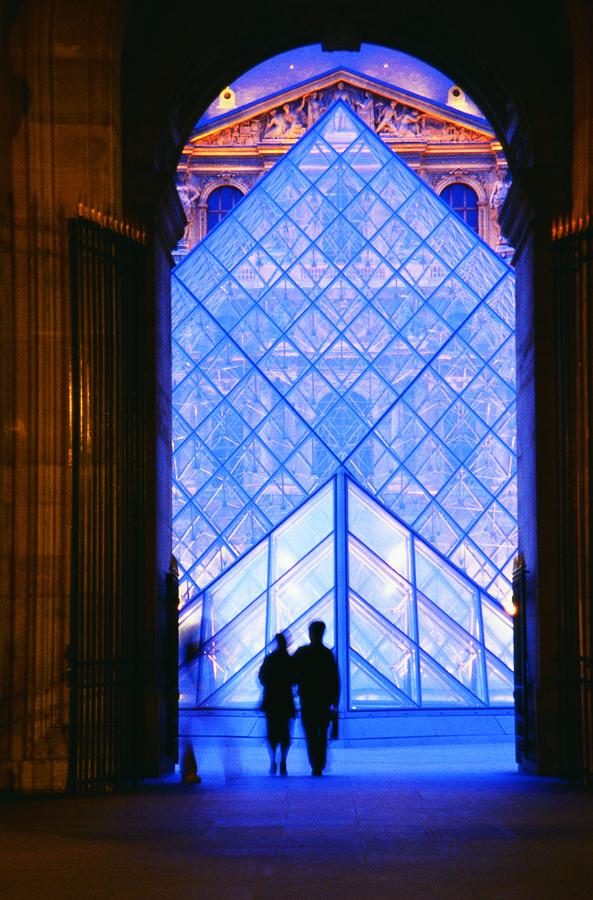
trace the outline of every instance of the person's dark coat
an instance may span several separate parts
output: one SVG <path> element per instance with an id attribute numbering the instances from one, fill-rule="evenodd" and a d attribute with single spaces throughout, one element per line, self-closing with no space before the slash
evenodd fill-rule
<path id="1" fill-rule="evenodd" d="M 280 650 L 276 650 L 266 656 L 259 672 L 259 680 L 264 689 L 261 708 L 269 717 L 290 719 L 295 717 L 295 709 L 292 686 L 294 681 L 292 658 L 288 653 Z"/>
<path id="2" fill-rule="evenodd" d="M 295 653 L 293 657 L 294 671 L 302 709 L 306 713 L 329 713 L 330 707 L 338 705 L 340 686 L 338 670 L 334 655 L 323 643 L 302 646 Z"/>

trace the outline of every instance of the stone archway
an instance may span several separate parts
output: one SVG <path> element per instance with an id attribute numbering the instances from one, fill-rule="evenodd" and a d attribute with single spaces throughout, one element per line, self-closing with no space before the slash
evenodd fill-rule
<path id="1" fill-rule="evenodd" d="M 499 55 L 491 46 L 485 63 L 472 54 L 462 53 L 460 41 L 468 22 L 456 21 L 453 35 L 450 22 L 439 22 L 450 42 L 419 30 L 413 20 L 400 19 L 393 41 L 389 42 L 389 16 L 384 16 L 382 35 L 377 41 L 415 54 L 448 72 L 468 89 L 496 127 L 506 149 L 514 183 L 503 214 L 505 232 L 517 250 L 520 355 L 523 361 L 519 369 L 520 417 L 523 447 L 519 473 L 521 488 L 520 537 L 522 553 L 531 560 L 526 600 L 533 610 L 556 605 L 550 586 L 556 581 L 553 499 L 550 493 L 542 497 L 537 474 L 541 466 L 555 468 L 555 451 L 546 435 L 538 430 L 539 408 L 552 384 L 535 385 L 535 354 L 544 353 L 551 340 L 551 286 L 545 274 L 548 245 L 547 229 L 552 211 L 560 201 L 560 191 L 553 197 L 548 182 L 552 170 L 562 171 L 565 154 L 556 129 L 566 127 L 557 122 L 546 148 L 547 163 L 534 168 L 535 144 L 539 158 L 550 122 L 544 123 L 543 110 L 533 109 L 533 119 L 518 112 L 530 103 L 522 96 L 513 97 L 495 57 Z M 290 35 L 279 36 L 270 23 L 254 23 L 234 67 L 218 69 L 213 61 L 200 71 L 188 69 L 180 103 L 175 110 L 180 133 L 187 132 L 205 103 L 251 63 L 285 49 L 290 44 L 307 43 L 327 34 L 331 46 L 331 10 L 322 10 L 309 20 L 297 13 Z M 555 636 L 551 635 L 547 644 L 532 631 L 528 638 L 539 665 L 548 668 L 554 683 Z M 348 36 L 339 40 L 338 47 L 355 47 L 360 40 L 374 42 L 374 32 L 351 20 Z M 537 765 L 542 771 L 555 768 L 559 744 L 550 741 L 547 747 L 542 746 Z M 168 184 L 166 200 L 161 194 L 159 217 L 170 224 L 175 202 Z M 154 135 L 171 167 L 173 134 Z M 535 289 L 540 307 L 537 337 L 533 329 L 533 302 Z M 531 189 L 533 180 L 539 176 L 547 189 L 534 193 Z M 532 441 L 524 442 L 523 435 L 536 431 L 537 455 Z M 537 521 L 547 523 L 544 529 L 536 527 Z M 446 44 L 449 51 L 445 60 L 442 50 Z M 533 687 L 541 694 L 549 688 Z M 459 56 L 450 48 L 460 46 Z M 176 236 L 170 232 L 169 247 Z M 551 88 L 553 94 L 558 88 L 558 81 Z M 545 728 L 552 734 L 549 719 Z M 554 110 L 562 118 L 559 105 Z"/>
<path id="2" fill-rule="evenodd" d="M 361 41 L 395 47 L 426 60 L 470 92 L 496 129 L 510 164 L 514 183 L 503 210 L 504 231 L 516 251 L 519 315 L 520 542 L 527 566 L 526 595 L 530 744 L 525 764 L 540 773 L 581 773 L 563 743 L 579 744 L 581 701 L 577 695 L 575 619 L 589 614 L 575 606 L 588 596 L 588 460 L 574 444 L 589 448 L 587 415 L 575 411 L 575 372 L 569 367 L 559 381 L 556 363 L 571 362 L 588 378 L 589 365 L 569 319 L 559 345 L 551 270 L 553 218 L 574 214 L 576 228 L 591 196 L 591 9 L 580 0 L 562 0 L 534 19 L 532 2 L 516 0 L 497 7 L 498 26 L 477 35 L 471 2 L 428 3 L 419 14 L 412 0 L 398 4 L 397 16 L 388 0 L 370 0 L 363 11 L 354 2 L 287 3 L 280 23 L 270 2 L 253 9 L 231 4 L 222 17 L 217 10 L 161 3 L 120 5 L 111 0 L 82 4 L 75 15 L 64 0 L 43 4 L 13 4 L 3 22 L 1 110 L 9 126 L 0 130 L 2 149 L 3 273 L 12 286 L 3 295 L 3 405 L 9 425 L 2 433 L 2 467 L 8 540 L 2 552 L 1 656 L 8 725 L 0 747 L 2 785 L 26 789 L 62 790 L 69 719 L 64 657 L 68 642 L 71 497 L 68 436 L 70 309 L 65 217 L 75 217 L 81 198 L 124 214 L 148 226 L 150 261 L 145 365 L 148 437 L 144 448 L 151 479 L 145 490 L 149 511 L 139 531 L 146 562 L 139 577 L 146 586 L 145 653 L 147 677 L 143 706 L 147 732 L 144 774 L 155 774 L 167 764 L 163 743 L 163 666 L 168 654 L 165 575 L 169 566 L 169 434 L 168 339 L 170 250 L 185 228 L 172 180 L 180 147 L 201 110 L 241 72 L 283 50 L 322 40 L 327 48 L 355 49 Z M 577 297 L 577 274 L 565 274 L 563 313 Z M 107 563 L 99 540 L 89 543 L 89 565 L 104 569 Z M 583 574 L 574 586 L 566 575 L 577 569 Z M 90 455 L 91 471 L 102 472 L 98 459 Z M 569 417 L 558 425 L 558 408 Z M 133 528 L 137 510 L 127 512 Z"/>

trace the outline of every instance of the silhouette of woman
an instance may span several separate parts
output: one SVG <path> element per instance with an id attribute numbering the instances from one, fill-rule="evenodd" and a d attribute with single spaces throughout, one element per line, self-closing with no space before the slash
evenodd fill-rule
<path id="1" fill-rule="evenodd" d="M 286 761 L 291 739 L 290 720 L 295 718 L 295 710 L 292 686 L 293 682 L 293 673 L 292 658 L 287 651 L 287 643 L 284 635 L 280 633 L 275 636 L 277 648 L 265 658 L 259 672 L 259 679 L 264 689 L 262 708 L 266 716 L 268 746 L 270 757 L 270 774 L 277 774 L 276 751 L 279 744 L 281 750 L 280 775 L 287 775 Z"/>

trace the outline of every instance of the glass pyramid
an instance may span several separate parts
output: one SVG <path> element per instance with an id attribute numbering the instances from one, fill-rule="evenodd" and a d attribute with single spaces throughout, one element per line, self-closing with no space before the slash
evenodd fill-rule
<path id="1" fill-rule="evenodd" d="M 493 596 L 507 599 L 516 539 L 514 328 L 514 278 L 512 272 L 345 104 L 335 104 L 173 272 L 173 549 L 180 563 L 182 598 L 193 598 L 283 522 L 342 467 L 385 509 L 394 513 L 431 548 Z M 387 663 L 368 668 L 367 649 L 360 643 L 352 650 L 360 661 L 351 676 L 362 692 L 416 701 L 413 675 L 402 673 L 400 682 L 386 682 Z M 435 698 L 447 695 L 446 666 L 401 628 L 392 640 L 410 648 L 410 672 L 424 671 Z M 357 634 L 381 627 L 380 611 L 368 612 L 365 597 L 355 592 L 351 601 Z M 418 623 L 437 634 L 446 613 L 427 595 L 416 600 Z M 251 592 L 238 592 L 244 607 L 233 614 L 251 616 L 257 629 L 266 617 L 259 580 Z M 232 642 L 238 663 L 263 650 L 266 640 L 260 636 L 252 647 Z M 458 689 L 483 697 L 484 671 Z M 326 602 L 333 588 L 326 584 L 315 602 Z"/>
<path id="2" fill-rule="evenodd" d="M 183 609 L 181 616 L 181 645 L 194 640 L 203 652 L 180 667 L 181 704 L 190 707 L 254 707 L 259 699 L 258 670 L 278 631 L 286 633 L 290 650 L 308 642 L 307 627 L 314 618 L 326 621 L 328 645 L 334 647 L 347 670 L 341 673 L 349 709 L 510 706 L 513 702 L 512 621 L 499 602 L 493 599 L 340 471 L 276 529 Z M 347 597 L 347 617 L 335 616 L 335 598 Z"/>

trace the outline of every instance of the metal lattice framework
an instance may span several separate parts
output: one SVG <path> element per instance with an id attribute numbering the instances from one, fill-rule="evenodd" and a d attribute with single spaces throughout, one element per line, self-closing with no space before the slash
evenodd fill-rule
<path id="1" fill-rule="evenodd" d="M 341 469 L 429 545 L 494 597 L 507 598 L 516 536 L 514 333 L 514 277 L 512 271 L 342 103 L 337 103 L 176 269 L 173 277 L 174 543 L 187 598 L 200 594 L 229 566 L 261 542 Z M 257 617 L 243 632 L 264 627 Z"/>
<path id="2" fill-rule="evenodd" d="M 307 626 L 316 617 L 326 622 L 328 643 L 338 654 L 347 703 L 350 709 L 509 706 L 513 697 L 513 640 L 511 620 L 498 602 L 487 595 L 341 472 L 187 606 L 181 616 L 181 644 L 185 647 L 201 635 L 199 656 L 181 669 L 181 704 L 205 707 L 254 706 L 259 698 L 257 671 L 278 630 L 284 632 L 292 649 L 307 642 Z"/>

